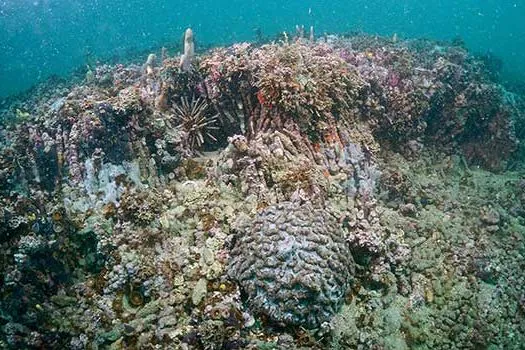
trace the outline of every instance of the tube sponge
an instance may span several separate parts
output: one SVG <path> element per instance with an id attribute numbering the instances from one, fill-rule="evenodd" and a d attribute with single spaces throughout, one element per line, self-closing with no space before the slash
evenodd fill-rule
<path id="1" fill-rule="evenodd" d="M 195 52 L 194 51 L 194 44 L 193 31 L 189 28 L 185 30 L 184 39 L 184 52 L 181 57 L 180 66 L 182 71 L 187 72 L 191 70 L 191 64 L 193 60 Z"/>

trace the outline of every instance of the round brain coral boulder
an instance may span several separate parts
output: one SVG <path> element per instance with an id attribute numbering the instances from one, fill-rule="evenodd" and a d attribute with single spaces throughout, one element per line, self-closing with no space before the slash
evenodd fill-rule
<path id="1" fill-rule="evenodd" d="M 326 209 L 317 209 L 308 204 L 301 205 L 288 202 L 284 202 L 269 207 L 260 212 L 251 222 L 241 227 L 237 240 L 231 252 L 231 258 L 228 268 L 228 274 L 239 283 L 247 297 L 248 304 L 253 311 L 266 316 L 271 321 L 281 325 L 302 326 L 308 328 L 317 328 L 324 322 L 329 321 L 340 307 L 354 271 L 354 262 L 336 216 Z"/>

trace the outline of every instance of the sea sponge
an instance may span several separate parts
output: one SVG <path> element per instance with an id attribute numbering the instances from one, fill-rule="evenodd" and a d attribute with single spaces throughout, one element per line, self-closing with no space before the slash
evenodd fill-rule
<path id="1" fill-rule="evenodd" d="M 195 55 L 195 51 L 194 43 L 193 32 L 191 28 L 187 28 L 184 35 L 184 53 L 181 57 L 180 64 L 181 69 L 183 72 L 187 72 L 191 70 L 191 66 L 193 59 Z"/>
<path id="2" fill-rule="evenodd" d="M 259 213 L 251 222 L 240 225 L 238 238 L 231 252 L 231 259 L 228 266 L 228 275 L 239 283 L 247 297 L 247 303 L 254 312 L 261 314 L 270 321 L 279 325 L 301 326 L 307 328 L 316 328 L 331 318 L 338 310 L 341 305 L 354 271 L 354 262 L 348 246 L 343 237 L 340 225 L 335 215 L 326 209 L 314 208 L 310 203 L 302 204 L 283 202 L 268 207 Z"/>
<path id="3" fill-rule="evenodd" d="M 145 64 L 145 70 L 147 75 L 150 76 L 154 75 L 154 70 L 156 63 L 156 61 L 157 59 L 155 54 L 151 53 L 150 55 L 149 53 L 147 60 Z"/>

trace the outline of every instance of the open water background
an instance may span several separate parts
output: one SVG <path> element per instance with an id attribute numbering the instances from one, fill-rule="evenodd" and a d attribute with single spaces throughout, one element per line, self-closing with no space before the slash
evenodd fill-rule
<path id="1" fill-rule="evenodd" d="M 343 0 L 336 1 L 272 0 L 223 0 L 217 1 L 185 0 L 0 0 L 0 98 L 19 92 L 52 75 L 62 75 L 99 59 L 117 58 L 124 59 L 133 53 L 165 45 L 176 46 L 180 41 L 183 30 L 190 25 L 194 29 L 198 45 L 218 45 L 247 40 L 255 40 L 257 31 L 271 38 L 281 31 L 293 32 L 296 24 L 313 25 L 317 33 L 338 33 L 359 31 L 389 36 L 395 33 L 401 38 L 428 38 L 442 40 L 462 39 L 473 52 L 494 55 L 503 60 L 502 78 L 512 83 L 525 82 L 525 1 L 491 0 Z"/>

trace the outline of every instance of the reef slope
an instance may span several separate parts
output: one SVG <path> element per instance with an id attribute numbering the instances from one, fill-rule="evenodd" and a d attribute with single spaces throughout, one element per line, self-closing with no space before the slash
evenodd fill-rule
<path id="1" fill-rule="evenodd" d="M 311 40 L 300 36 L 262 45 L 243 43 L 197 55 L 188 45 L 182 58 L 151 54 L 142 65 L 102 65 L 88 70 L 80 83 L 45 83 L 24 96 L 4 103 L 0 112 L 0 270 L 0 347 L 14 348 L 209 349 L 440 349 L 519 348 L 525 341 L 525 277 L 523 273 L 525 180 L 519 159 L 523 122 L 523 99 L 492 80 L 486 66 L 459 46 L 422 40 L 401 41 L 362 35 Z"/>

